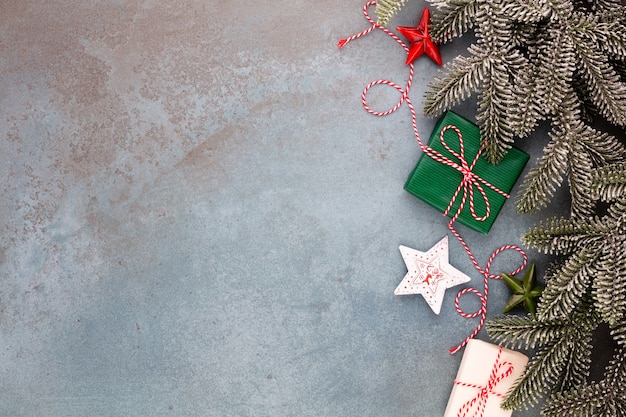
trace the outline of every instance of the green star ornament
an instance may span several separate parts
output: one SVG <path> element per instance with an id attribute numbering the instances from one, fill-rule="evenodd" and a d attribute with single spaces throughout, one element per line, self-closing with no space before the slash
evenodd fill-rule
<path id="1" fill-rule="evenodd" d="M 523 303 L 524 309 L 534 316 L 536 311 L 537 298 L 541 295 L 543 288 L 536 282 L 535 271 L 535 264 L 531 264 L 525 273 L 522 280 L 517 279 L 504 273 L 502 274 L 502 278 L 512 293 L 512 295 L 503 309 L 503 313 L 507 313 L 517 306 Z"/>

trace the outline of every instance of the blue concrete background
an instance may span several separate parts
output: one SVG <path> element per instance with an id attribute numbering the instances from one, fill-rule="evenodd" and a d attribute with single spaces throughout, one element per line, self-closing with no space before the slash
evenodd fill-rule
<path id="1" fill-rule="evenodd" d="M 475 328 L 476 321 L 459 318 L 452 303 L 457 289 L 448 290 L 440 316 L 435 316 L 420 296 L 393 297 L 393 291 L 406 272 L 398 245 L 426 250 L 447 233 L 447 220 L 401 188 L 420 155 L 406 107 L 382 119 L 364 112 L 359 99 L 363 87 L 377 77 L 406 83 L 405 51 L 380 31 L 338 49 L 335 42 L 366 28 L 361 1 L 253 1 L 232 2 L 125 0 L 71 2 L 22 0 L 0 3 L 0 161 L 2 196 L 0 200 L 0 415 L 10 417 L 158 416 L 442 416 L 461 357 L 447 352 Z M 565 198 L 538 216 L 518 216 L 509 200 L 488 236 L 458 226 L 481 263 L 501 244 L 519 244 L 519 236 L 542 217 L 568 210 Z M 412 98 L 418 110 L 427 84 L 439 68 L 427 58 L 417 61 Z M 460 245 L 450 236 L 451 263 L 472 277 L 471 285 L 480 287 L 481 280 Z M 502 281 L 491 285 L 489 315 L 497 314 L 510 296 Z M 383 109 L 397 101 L 396 91 L 382 87 L 372 90 L 371 105 Z M 425 2 L 415 1 L 390 26 L 416 24 Z M 532 154 L 529 170 L 546 140 L 541 132 L 518 146 Z M 467 39 L 441 47 L 444 63 L 466 50 Z M 503 254 L 493 270 L 510 270 L 518 261 L 514 255 Z M 427 138 L 435 120 L 419 117 L 419 132 Z M 455 110 L 473 119 L 475 105 L 471 100 Z M 549 260 L 529 250 L 529 257 L 543 270 Z M 536 409 L 514 415 L 538 416 Z"/>

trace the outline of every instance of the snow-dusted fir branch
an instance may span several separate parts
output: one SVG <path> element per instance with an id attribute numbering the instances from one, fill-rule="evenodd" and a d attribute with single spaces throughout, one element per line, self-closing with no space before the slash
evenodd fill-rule
<path id="1" fill-rule="evenodd" d="M 522 340 L 527 347 L 537 347 L 537 351 L 530 360 L 523 375 L 507 394 L 503 407 L 510 409 L 532 406 L 538 403 L 545 394 L 554 390 L 560 392 L 583 383 L 589 374 L 592 345 L 592 334 L 598 323 L 592 309 L 583 307 L 570 313 L 568 317 L 552 320 L 542 320 L 529 315 L 512 320 L 510 316 L 501 316 L 487 322 L 487 329 L 493 340 L 506 346 L 517 347 Z"/>
<path id="2" fill-rule="evenodd" d="M 546 275 L 547 284 L 538 308 L 538 317 L 549 319 L 562 316 L 576 307 L 581 298 L 588 293 L 592 294 L 593 302 L 603 321 L 613 326 L 626 319 L 626 195 L 622 195 L 619 199 L 609 206 L 606 215 L 567 219 L 551 218 L 525 234 L 522 239 L 526 244 L 546 252 L 567 256 L 553 277 Z M 626 183 L 614 181 L 609 186 L 622 190 Z M 604 187 L 598 186 L 597 191 L 601 193 Z"/>
<path id="3" fill-rule="evenodd" d="M 593 174 L 591 193 L 592 198 L 607 202 L 621 198 L 626 195 L 626 161 L 619 162 L 596 169 Z"/>
<path id="4" fill-rule="evenodd" d="M 454 37 L 458 37 L 463 35 L 473 28 L 475 19 L 478 1 L 476 0 L 457 0 L 453 1 L 439 0 L 430 0 L 429 2 L 437 9 L 437 20 L 431 31 L 431 36 L 435 41 L 442 42 L 446 42 L 450 40 Z"/>
<path id="5" fill-rule="evenodd" d="M 626 149 L 620 139 L 596 127 L 595 119 L 599 118 L 619 128 L 626 126 L 626 11 L 619 0 L 429 0 L 435 9 L 431 34 L 443 43 L 473 30 L 475 38 L 467 53 L 452 60 L 432 82 L 426 94 L 424 112 L 436 116 L 475 94 L 478 104 L 477 121 L 487 145 L 486 153 L 491 162 L 497 162 L 515 140 L 531 136 L 540 125 L 550 127 L 543 153 L 524 179 L 517 202 L 519 212 L 534 212 L 544 209 L 551 203 L 559 187 L 567 187 L 571 197 L 570 218 L 547 218 L 521 238 L 526 245 L 556 256 L 556 262 L 544 276 L 546 285 L 534 316 L 501 316 L 487 321 L 488 332 L 495 341 L 509 346 L 535 349 L 526 371 L 508 395 L 505 406 L 515 408 L 535 404 L 543 397 L 548 397 L 542 413 L 549 417 L 564 416 L 626 415 L 626 368 L 623 348 L 626 344 Z M 600 323 L 607 323 L 620 347 L 602 380 L 591 383 L 587 379 L 591 362 L 592 336 Z"/>
<path id="6" fill-rule="evenodd" d="M 579 122 L 583 122 L 580 106 L 589 102 L 602 117 L 619 126 L 626 125 L 626 85 L 621 78 L 623 68 L 615 62 L 626 58 L 626 34 L 623 11 L 617 12 L 619 1 L 604 1 L 592 7 L 582 8 L 585 3 L 566 0 L 538 0 L 532 1 L 510 0 L 430 0 L 435 9 L 431 34 L 443 41 L 462 35 L 473 27 L 476 39 L 469 51 L 469 58 L 454 60 L 431 85 L 426 97 L 425 114 L 436 115 L 465 100 L 468 94 L 476 94 L 479 104 L 477 121 L 488 144 L 487 155 L 494 163 L 499 160 L 517 137 L 525 137 L 532 133 L 540 120 L 561 120 L 570 118 L 572 108 L 563 106 L 563 101 L 574 96 L 578 102 L 575 108 Z M 574 182 L 584 180 L 581 169 L 571 178 Z M 478 83 L 474 82 L 477 73 L 476 62 L 483 65 Z M 545 204 L 546 196 L 539 196 L 538 208 Z M 461 66 L 469 60 L 472 65 Z M 569 175 L 565 169 L 561 174 Z"/>
<path id="7" fill-rule="evenodd" d="M 526 245 L 555 256 L 555 262 L 544 275 L 546 286 L 533 316 L 500 316 L 487 321 L 487 329 L 493 340 L 509 347 L 535 349 L 527 369 L 508 394 L 505 406 L 515 408 L 536 404 L 542 397 L 547 399 L 541 413 L 548 417 L 605 415 L 626 416 L 626 232 L 626 148 L 619 138 L 605 130 L 607 124 L 620 129 L 626 128 L 626 9 L 621 0 L 429 0 L 433 13 L 430 34 L 436 42 L 445 43 L 464 35 L 473 35 L 472 43 L 465 53 L 448 62 L 431 83 L 425 97 L 424 112 L 435 117 L 474 96 L 478 105 L 476 120 L 487 146 L 485 154 L 491 162 L 497 163 L 515 141 L 524 138 L 545 141 L 543 152 L 526 175 L 516 202 L 519 212 L 537 212 L 549 206 L 560 187 L 567 188 L 572 199 L 569 217 L 548 217 L 521 238 Z M 609 327 L 618 348 L 602 380 L 589 381 L 593 335 L 601 324 Z M 386 21 L 399 11 L 405 0 L 379 0 L 378 15 Z M 540 126 L 548 126 L 548 135 L 534 135 Z"/>
<path id="8" fill-rule="evenodd" d="M 377 0 L 376 10 L 377 20 L 379 24 L 384 25 L 388 24 L 393 17 L 398 13 L 404 4 L 405 4 L 406 0 Z"/>
<path id="9" fill-rule="evenodd" d="M 617 352 L 605 371 L 605 376 L 600 382 L 584 383 L 567 391 L 555 393 L 542 410 L 542 414 L 546 417 L 560 417 L 564 416 L 581 417 L 597 416 L 616 417 L 623 416 L 626 409 L 626 387 L 623 383 L 626 378 L 626 350 L 622 347 Z"/>

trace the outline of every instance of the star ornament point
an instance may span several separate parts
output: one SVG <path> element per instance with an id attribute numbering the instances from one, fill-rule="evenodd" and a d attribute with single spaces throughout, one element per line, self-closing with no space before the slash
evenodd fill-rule
<path id="1" fill-rule="evenodd" d="M 411 43 L 406 62 L 406 66 L 410 64 L 424 53 L 440 66 L 442 65 L 442 61 L 440 53 L 437 46 L 432 40 L 428 32 L 428 26 L 430 19 L 430 13 L 428 8 L 426 7 L 423 11 L 418 24 L 416 27 L 411 27 L 399 26 L 395 28 Z"/>
<path id="2" fill-rule="evenodd" d="M 472 279 L 449 264 L 448 237 L 446 236 L 426 252 L 422 252 L 405 246 L 400 246 L 399 248 L 407 268 L 407 273 L 394 291 L 395 295 L 421 294 L 435 314 L 439 314 L 446 289 L 468 282 Z"/>

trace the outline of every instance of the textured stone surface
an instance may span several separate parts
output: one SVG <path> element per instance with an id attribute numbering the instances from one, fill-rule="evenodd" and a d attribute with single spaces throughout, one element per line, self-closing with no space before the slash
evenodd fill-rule
<path id="1" fill-rule="evenodd" d="M 366 28 L 361 1 L 249 1 L 231 2 L 128 0 L 45 1 L 22 0 L 0 3 L 0 278 L 0 416 L 441 416 L 461 357 L 446 353 L 476 325 L 455 315 L 452 293 L 446 296 L 441 315 L 436 317 L 419 297 L 393 297 L 393 290 L 406 272 L 397 246 L 401 244 L 425 250 L 446 234 L 446 220 L 401 189 L 420 152 L 411 135 L 407 108 L 384 119 L 371 116 L 360 107 L 359 94 L 369 81 L 382 77 L 405 83 L 404 52 L 382 33 L 374 33 L 338 51 L 336 41 Z M 488 237 L 463 230 L 481 262 L 498 246 L 513 242 L 538 219 L 518 216 L 508 202 Z M 424 58 L 418 62 L 413 96 L 416 103 L 438 67 Z M 451 262 L 481 283 L 460 246 L 451 240 Z M 499 312 L 509 295 L 503 283 L 493 284 L 489 314 Z M 371 103 L 382 107 L 393 104 L 396 92 L 380 88 Z M 410 7 L 395 23 L 408 25 L 416 22 L 422 3 Z M 442 47 L 444 62 L 464 50 L 467 45 L 460 42 Z M 536 157 L 543 143 L 539 140 L 519 146 Z M 426 137 L 435 121 L 419 118 L 420 129 Z M 457 110 L 471 117 L 470 102 Z"/>

